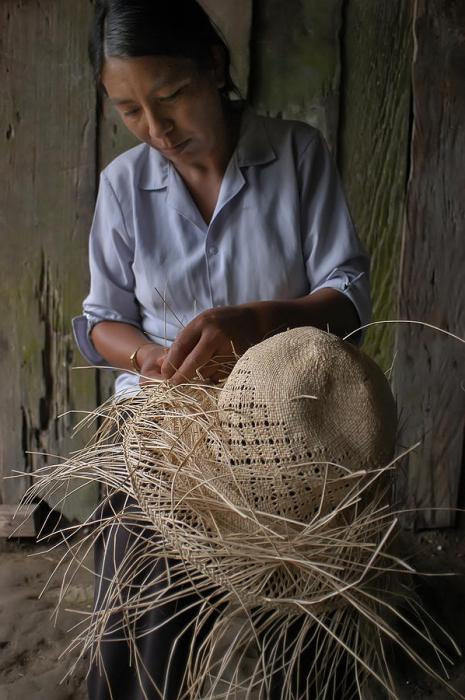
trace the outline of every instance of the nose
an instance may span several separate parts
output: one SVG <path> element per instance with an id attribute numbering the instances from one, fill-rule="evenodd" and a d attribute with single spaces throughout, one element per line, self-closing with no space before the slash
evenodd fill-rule
<path id="1" fill-rule="evenodd" d="M 172 119 L 168 118 L 152 108 L 147 111 L 147 120 L 149 137 L 152 142 L 162 141 L 172 130 L 174 126 Z"/>

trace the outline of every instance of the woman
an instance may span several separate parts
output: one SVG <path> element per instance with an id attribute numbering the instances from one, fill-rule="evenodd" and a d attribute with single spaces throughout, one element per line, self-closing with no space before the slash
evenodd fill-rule
<path id="1" fill-rule="evenodd" d="M 229 50 L 195 0 L 173 0 L 170 4 L 145 0 L 99 0 L 96 7 L 90 50 L 96 78 L 126 126 L 143 143 L 115 159 L 102 173 L 90 243 L 91 290 L 84 303 L 84 315 L 73 322 L 79 348 L 92 363 L 110 365 L 124 370 L 116 381 L 117 393 L 134 392 L 146 378 L 161 378 L 177 383 L 192 379 L 200 370 L 202 377 L 214 380 L 219 377 L 218 360 L 238 354 L 267 336 L 290 326 L 316 326 L 342 336 L 369 321 L 370 305 L 367 257 L 354 231 L 334 164 L 319 133 L 307 124 L 259 117 L 245 104 L 228 98 L 235 87 L 229 74 Z M 93 668 L 89 683 L 91 700 L 108 698 L 108 683 L 115 698 L 177 698 L 181 676 L 190 639 L 176 644 L 172 678 L 162 692 L 171 644 L 177 633 L 175 622 L 141 641 L 144 695 L 128 659 L 126 642 L 113 643 L 105 653 L 104 674 Z M 96 568 L 110 578 L 133 534 L 113 531 L 96 549 Z M 105 590 L 102 581 L 95 605 L 99 605 Z M 118 508 L 117 495 L 105 507 Z M 157 620 L 144 621 L 147 628 L 157 624 Z M 187 612 L 178 626 L 186 625 Z"/>

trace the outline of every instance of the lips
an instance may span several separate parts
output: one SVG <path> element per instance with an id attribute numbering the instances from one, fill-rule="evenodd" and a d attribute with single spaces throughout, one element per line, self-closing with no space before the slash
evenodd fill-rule
<path id="1" fill-rule="evenodd" d="M 181 142 L 176 145 L 171 147 L 167 147 L 160 149 L 163 153 L 172 154 L 180 152 L 187 144 L 189 140 L 188 139 L 186 140 Z"/>

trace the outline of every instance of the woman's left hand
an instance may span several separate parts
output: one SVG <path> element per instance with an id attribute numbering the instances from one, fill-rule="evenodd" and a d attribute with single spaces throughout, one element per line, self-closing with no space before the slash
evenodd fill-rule
<path id="1" fill-rule="evenodd" d="M 323 288 L 305 296 L 291 300 L 258 301 L 236 306 L 228 306 L 210 309 L 201 313 L 180 332 L 161 364 L 161 376 L 177 384 L 188 381 L 200 373 L 203 378 L 216 380 L 229 373 L 225 367 L 221 373 L 221 362 L 228 364 L 244 353 L 248 348 L 275 333 L 299 326 L 311 326 L 327 330 L 342 337 L 358 328 L 360 324 L 357 312 L 351 300 L 339 290 L 330 288 Z"/>
<path id="2" fill-rule="evenodd" d="M 169 379 L 172 384 L 180 384 L 200 375 L 204 379 L 217 380 L 228 373 L 225 370 L 221 371 L 221 364 L 233 361 L 251 346 L 260 340 L 260 330 L 256 312 L 250 305 L 230 306 L 208 309 L 197 316 L 180 332 L 167 353 L 161 366 L 161 374 L 164 379 Z"/>

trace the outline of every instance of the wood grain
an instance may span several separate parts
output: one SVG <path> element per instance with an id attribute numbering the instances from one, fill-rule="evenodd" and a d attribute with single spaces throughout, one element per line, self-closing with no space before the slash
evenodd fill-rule
<path id="1" fill-rule="evenodd" d="M 465 290 L 464 285 L 465 253 L 465 170 L 462 163 L 465 150 L 465 94 L 463 69 L 465 64 L 465 5 L 462 0 L 419 0 L 415 6 L 415 54 L 413 66 L 413 112 L 414 122 L 406 224 L 404 232 L 400 293 L 400 314 L 403 318 L 429 322 L 465 338 Z M 452 526 L 456 517 L 452 511 L 432 509 L 456 507 L 462 460 L 465 417 L 465 345 L 432 330 L 414 325 L 403 325 L 398 330 L 395 381 L 399 403 L 404 411 L 401 441 L 408 446 L 420 438 L 423 444 L 407 461 L 398 489 L 399 501 L 427 510 L 411 516 L 409 524 L 416 527 Z"/>
<path id="2" fill-rule="evenodd" d="M 279 0 L 255 0 L 251 57 L 250 100 L 259 113 L 301 120 L 313 125 L 322 131 L 334 153 L 337 146 L 338 122 L 339 118 L 340 56 L 339 34 L 342 20 L 342 0 L 289 0 L 285 3 Z"/>
<path id="3" fill-rule="evenodd" d="M 410 75 L 413 50 L 411 4 L 400 0 L 385 2 L 367 2 L 363 0 L 350 0 L 346 5 L 341 36 L 342 51 L 341 108 L 338 157 L 342 176 L 352 215 L 359 234 L 371 255 L 371 274 L 374 320 L 396 319 L 402 230 L 409 159 L 411 81 Z M 387 370 L 393 361 L 395 328 L 389 325 L 371 327 L 367 333 L 364 349 Z"/>
<path id="4" fill-rule="evenodd" d="M 95 96 L 86 59 L 87 28 L 90 3 L 57 3 L 53 0 L 3 0 L 0 7 L 2 42 L 0 53 L 1 96 L 0 203 L 1 216 L 0 291 L 3 302 L 0 320 L 0 381 L 2 388 L 2 415 L 0 421 L 0 470 L 5 477 L 15 468 L 27 474 L 51 460 L 39 453 L 66 454 L 72 445 L 75 450 L 79 443 L 71 443 L 69 436 L 74 417 L 57 420 L 60 414 L 78 408 L 92 408 L 95 402 L 94 370 L 81 374 L 72 372 L 72 365 L 83 363 L 73 345 L 70 317 L 78 312 L 88 284 L 87 265 L 87 240 L 95 191 Z M 29 478 L 3 481 L 0 488 L 3 502 L 17 504 L 29 482 Z M 82 516 L 84 505 L 93 496 L 89 491 L 70 496 L 65 511 L 70 518 Z"/>
<path id="5" fill-rule="evenodd" d="M 11 537 L 18 538 L 32 538 L 36 537 L 36 529 L 33 514 L 36 506 L 17 506 L 0 505 L 0 538 L 7 538 Z"/>
<path id="6" fill-rule="evenodd" d="M 250 63 L 250 41 L 252 18 L 252 0 L 213 0 L 199 0 L 201 4 L 224 36 L 231 53 L 231 59 L 232 77 L 244 97 L 247 97 Z"/>

